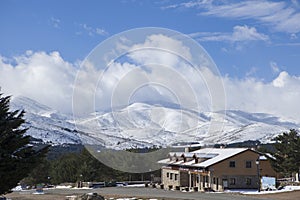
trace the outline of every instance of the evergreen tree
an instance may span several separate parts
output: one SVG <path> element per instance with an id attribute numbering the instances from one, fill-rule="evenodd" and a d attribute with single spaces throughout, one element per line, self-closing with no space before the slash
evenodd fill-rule
<path id="1" fill-rule="evenodd" d="M 49 170 L 50 172 L 50 166 L 51 166 L 49 161 L 46 158 L 40 161 L 42 162 L 30 172 L 29 176 L 22 180 L 21 183 L 27 185 L 34 186 L 32 185 L 45 184 L 49 184 L 50 182 L 50 175 Z"/>
<path id="2" fill-rule="evenodd" d="M 37 166 L 41 159 L 43 158 L 47 151 L 48 147 L 46 147 L 39 149 L 35 149 L 33 145 L 30 145 L 30 137 L 24 135 L 27 129 L 20 127 L 25 121 L 23 118 L 25 112 L 17 110 L 15 111 L 10 111 L 9 106 L 10 100 L 10 96 L 3 97 L 3 94 L 0 94 L 0 194 L 5 194 L 9 192 L 14 187 L 24 178 L 28 175 L 33 168 Z"/>
<path id="3" fill-rule="evenodd" d="M 272 140 L 276 141 L 276 143 L 274 144 L 276 151 L 272 154 L 275 159 L 272 163 L 273 167 L 277 172 L 281 173 L 285 176 L 289 177 L 294 173 L 295 173 L 299 172 L 300 162 L 300 137 L 296 130 L 292 129 L 291 129 L 289 133 L 285 132 L 281 135 L 279 135 Z"/>
<path id="4" fill-rule="evenodd" d="M 51 183 L 56 184 L 58 184 L 66 182 L 75 182 L 79 179 L 78 174 L 78 169 L 82 162 L 79 158 L 78 154 L 73 153 L 69 153 L 62 156 L 58 159 L 52 162 L 51 165 L 50 175 L 51 179 Z"/>

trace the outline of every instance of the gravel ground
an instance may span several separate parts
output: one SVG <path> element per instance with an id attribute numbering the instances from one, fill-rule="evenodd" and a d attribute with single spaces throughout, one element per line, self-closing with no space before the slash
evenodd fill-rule
<path id="1" fill-rule="evenodd" d="M 65 200 L 67 196 L 84 194 L 82 193 L 96 192 L 106 198 L 110 198 L 112 197 L 116 198 L 127 197 L 140 197 L 144 199 L 155 198 L 159 200 L 174 200 L 178 199 L 182 200 L 184 199 L 207 200 L 256 200 L 268 199 L 277 200 L 285 200 L 300 199 L 300 191 L 289 192 L 272 194 L 254 195 L 244 195 L 225 193 L 197 193 L 193 192 L 191 193 L 187 193 L 176 191 L 167 191 L 158 189 L 148 188 L 102 188 L 98 189 L 81 190 L 67 189 L 53 189 L 45 190 L 45 194 L 31 194 L 35 191 L 18 192 L 14 192 L 5 196 L 14 200 Z"/>

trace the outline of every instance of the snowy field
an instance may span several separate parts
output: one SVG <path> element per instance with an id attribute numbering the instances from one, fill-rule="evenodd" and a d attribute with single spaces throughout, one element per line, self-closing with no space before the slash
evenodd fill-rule
<path id="1" fill-rule="evenodd" d="M 283 189 L 279 190 L 266 191 L 262 191 L 258 192 L 257 190 L 253 191 L 248 191 L 250 190 L 246 191 L 239 191 L 240 193 L 245 194 L 258 194 L 256 195 L 263 194 L 271 194 L 278 193 L 289 192 L 293 191 L 300 190 L 300 186 L 285 186 Z"/>

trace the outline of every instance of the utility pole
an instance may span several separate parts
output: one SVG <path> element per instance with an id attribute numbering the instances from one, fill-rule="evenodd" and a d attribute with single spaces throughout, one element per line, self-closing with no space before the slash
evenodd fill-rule
<path id="1" fill-rule="evenodd" d="M 260 172 L 260 165 L 259 156 L 258 159 L 256 161 L 257 169 L 258 183 L 258 192 L 260 192 L 261 188 Z"/>

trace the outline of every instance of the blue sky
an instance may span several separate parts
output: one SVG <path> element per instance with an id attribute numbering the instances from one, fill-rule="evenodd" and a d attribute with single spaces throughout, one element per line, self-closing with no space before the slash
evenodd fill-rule
<path id="1" fill-rule="evenodd" d="M 262 20 L 263 17 L 273 17 L 274 13 L 268 10 L 280 13 L 292 12 L 290 18 L 294 17 L 299 25 L 300 17 L 300 7 L 298 1 L 257 1 L 241 4 L 242 1 L 133 1 L 76 1 L 16 1 L 1 1 L 0 14 L 1 35 L 0 40 L 0 52 L 2 56 L 10 57 L 22 54 L 27 50 L 51 52 L 58 51 L 65 60 L 72 62 L 76 60 L 81 60 L 99 43 L 112 35 L 129 29 L 148 26 L 169 28 L 187 34 L 200 35 L 196 39 L 208 52 L 214 60 L 222 73 L 230 76 L 242 78 L 246 75 L 269 81 L 277 75 L 272 69 L 271 63 L 275 64 L 279 69 L 284 70 L 291 74 L 299 75 L 298 64 L 300 60 L 300 28 L 291 23 L 286 25 L 286 28 L 276 27 L 276 23 L 281 23 L 278 19 Z M 245 35 L 252 27 L 258 35 L 264 37 L 246 36 L 237 40 L 233 39 L 234 27 L 247 27 L 244 31 Z M 225 13 L 235 7 L 241 9 L 234 14 Z M 253 4 L 262 4 L 258 9 L 253 8 Z M 204 38 L 214 34 L 215 38 Z M 226 7 L 221 11 L 221 6 Z M 223 4 L 220 2 L 230 2 Z M 209 4 L 214 5 L 209 8 Z M 259 11 L 261 15 L 257 16 Z"/>
<path id="2" fill-rule="evenodd" d="M 161 27 L 175 30 L 190 36 L 200 43 L 214 60 L 222 75 L 234 82 L 244 83 L 248 81 L 268 86 L 277 79 L 277 85 L 283 81 L 289 80 L 290 84 L 295 83 L 297 87 L 300 71 L 299 67 L 300 59 L 300 1 L 294 0 L 288 1 L 272 0 L 236 1 L 224 0 L 220 1 L 206 0 L 170 1 L 166 0 L 160 1 L 151 0 L 135 1 L 126 0 L 114 1 L 87 1 L 69 0 L 61 1 L 57 0 L 31 1 L 1 0 L 0 5 L 0 51 L 2 67 L 8 65 L 15 67 L 27 59 L 26 63 L 30 63 L 30 58 L 37 53 L 41 56 L 58 58 L 65 64 L 75 65 L 84 59 L 94 47 L 106 39 L 120 32 L 135 28 L 146 27 Z M 1 82 L 4 92 L 6 82 Z M 13 89 L 6 90 L 13 93 Z M 15 88 L 10 85 L 6 88 Z"/>

